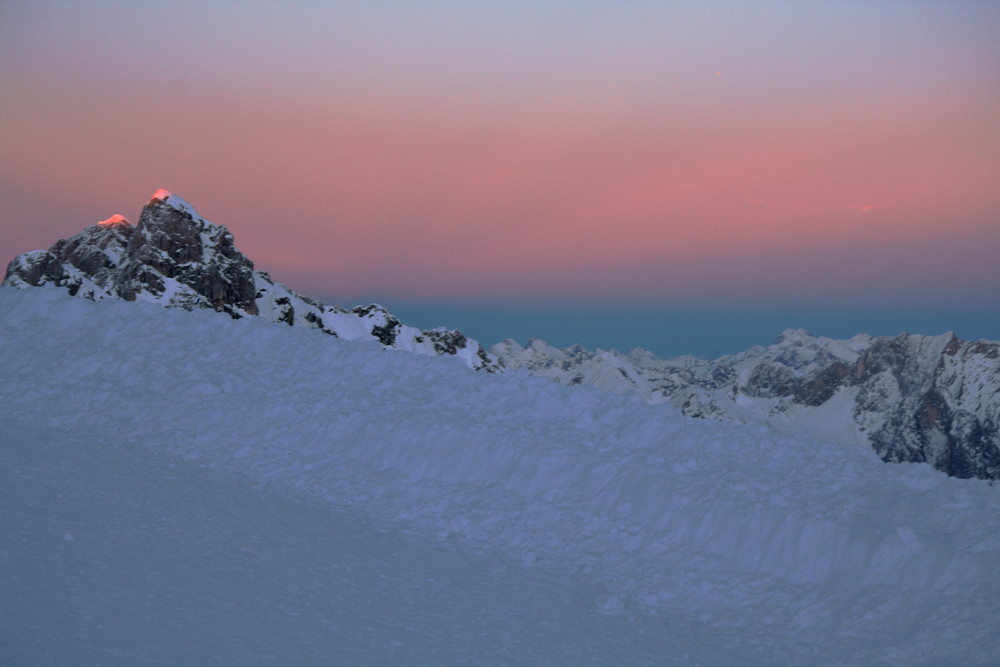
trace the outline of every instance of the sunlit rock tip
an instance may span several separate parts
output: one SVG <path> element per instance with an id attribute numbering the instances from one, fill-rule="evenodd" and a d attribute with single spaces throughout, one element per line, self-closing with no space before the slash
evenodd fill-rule
<path id="1" fill-rule="evenodd" d="M 153 194 L 150 200 L 150 203 L 157 201 L 165 201 L 174 194 L 163 188 L 158 188 Z"/>
<path id="2" fill-rule="evenodd" d="M 121 214 L 115 214 L 105 220 L 99 221 L 97 224 L 104 227 L 125 226 L 131 226 L 131 221 Z"/>

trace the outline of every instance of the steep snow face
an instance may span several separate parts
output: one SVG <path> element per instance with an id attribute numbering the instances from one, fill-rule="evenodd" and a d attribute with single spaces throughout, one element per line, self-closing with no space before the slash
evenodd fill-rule
<path id="1" fill-rule="evenodd" d="M 5 531 L 15 537 L 0 554 L 0 591 L 13 633 L 0 647 L 0 653 L 34 665 L 54 646 L 77 642 L 99 661 L 201 663 L 310 662 L 276 658 L 300 650 L 318 664 L 333 635 L 343 637 L 353 664 L 400 657 L 403 662 L 609 663 L 616 652 L 623 664 L 995 664 L 1000 657 L 996 623 L 1000 593 L 1000 494 L 987 481 L 951 479 L 925 465 L 884 465 L 870 450 L 777 435 L 759 426 L 688 419 L 630 396 L 564 386 L 520 372 L 486 376 L 449 357 L 428 357 L 317 335 L 307 329 L 120 302 L 71 299 L 61 289 L 0 290 L 0 411 Z M 159 653 L 148 648 L 187 646 L 197 636 L 203 655 Z M 350 614 L 324 601 L 326 592 L 350 606 Z M 619 637 L 613 652 L 592 639 Z M 78 490 L 92 514 L 75 509 Z M 52 627 L 72 630 L 70 635 L 45 636 Z M 537 633 L 521 632 L 531 623 L 548 624 Z M 453 657 L 428 644 L 441 640 Z M 447 610 L 450 595 L 464 614 Z M 372 547 L 379 529 L 390 536 Z M 448 554 L 436 560 L 433 544 Z"/>
<path id="2" fill-rule="evenodd" d="M 661 359 L 640 348 L 627 354 L 600 350 L 593 352 L 577 347 L 559 351 L 538 340 L 523 348 L 513 341 L 505 341 L 491 350 L 508 365 L 567 384 L 588 384 L 611 392 L 638 392 L 648 403 L 669 402 L 687 416 L 766 424 L 781 433 L 796 433 L 847 444 L 870 446 L 887 462 L 926 462 L 958 478 L 1000 479 L 1000 344 L 991 341 L 965 342 L 950 334 L 934 337 L 903 334 L 894 338 L 874 338 L 863 334 L 841 341 L 812 336 L 801 330 L 787 330 L 772 344 L 710 361 L 691 358 Z"/>
<path id="3" fill-rule="evenodd" d="M 202 218 L 191 204 L 167 190 L 158 189 L 144 209 L 135 228 L 120 213 L 54 245 L 49 250 L 26 253 L 11 261 L 3 285 L 22 288 L 45 285 L 61 286 L 72 295 L 97 300 L 119 298 L 129 301 L 149 301 L 168 307 L 190 310 L 204 308 L 227 313 L 234 318 L 259 315 L 270 321 L 313 328 L 330 335 L 377 341 L 384 345 L 425 355 L 450 354 L 461 358 L 469 367 L 494 372 L 503 367 L 475 341 L 466 338 L 460 332 L 441 329 L 422 331 L 402 324 L 383 308 L 374 305 L 349 311 L 337 306 L 329 307 L 299 295 L 273 280 L 235 247 L 231 232 Z"/>

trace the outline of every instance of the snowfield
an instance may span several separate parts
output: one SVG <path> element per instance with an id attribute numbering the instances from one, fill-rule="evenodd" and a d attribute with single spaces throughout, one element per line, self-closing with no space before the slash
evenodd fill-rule
<path id="1" fill-rule="evenodd" d="M 646 664 L 987 665 L 1000 663 L 1000 486 L 948 477 L 922 464 L 883 464 L 872 451 L 778 435 L 762 427 L 685 418 L 633 395 L 613 395 L 588 387 L 565 387 L 520 371 L 494 375 L 474 372 L 455 356 L 428 357 L 252 318 L 233 320 L 213 312 L 168 310 L 153 304 L 77 299 L 56 288 L 0 289 L 0 527 L 0 662 L 5 665 L 76 664 Z"/>

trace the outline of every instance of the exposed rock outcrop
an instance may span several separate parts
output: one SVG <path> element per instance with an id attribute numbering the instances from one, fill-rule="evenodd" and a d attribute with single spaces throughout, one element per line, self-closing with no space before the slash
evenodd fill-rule
<path id="1" fill-rule="evenodd" d="M 108 298 L 157 302 L 166 307 L 189 309 L 209 308 L 234 317 L 259 316 L 275 322 L 318 329 L 327 334 L 343 338 L 378 341 L 384 346 L 429 355 L 454 355 L 472 368 L 492 372 L 502 370 L 502 363 L 460 332 L 441 329 L 424 331 L 405 325 L 380 306 L 370 305 L 349 310 L 336 306 L 329 306 L 300 295 L 272 280 L 268 273 L 255 270 L 253 262 L 236 248 L 232 234 L 224 227 L 205 220 L 184 200 L 163 189 L 157 191 L 141 212 L 138 223 L 133 226 L 123 215 L 116 215 L 54 244 L 51 248 L 22 254 L 10 263 L 3 285 L 21 288 L 49 285 L 66 289 L 71 295 L 97 300 Z"/>

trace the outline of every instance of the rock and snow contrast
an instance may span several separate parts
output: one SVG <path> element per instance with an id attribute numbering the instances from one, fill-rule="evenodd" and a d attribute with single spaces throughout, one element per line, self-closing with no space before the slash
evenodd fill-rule
<path id="1" fill-rule="evenodd" d="M 882 461 L 924 461 L 959 477 L 996 477 L 998 344 L 919 336 L 832 341 L 789 330 L 773 345 L 709 362 L 691 357 L 663 360 L 639 349 L 628 354 L 504 341 L 489 354 L 457 332 L 408 328 L 377 305 L 344 310 L 311 301 L 274 282 L 236 249 L 229 231 L 206 221 L 177 196 L 159 190 L 134 225 L 120 214 L 12 263 L 0 296 L 0 535 L 0 665 L 134 664 L 985 665 L 1000 664 L 1000 489 L 989 480 L 952 478 L 928 465 Z"/>
<path id="2" fill-rule="evenodd" d="M 511 339 L 495 345 L 491 350 L 510 369 L 522 368 L 566 385 L 586 384 L 617 393 L 635 392 L 651 403 L 669 403 L 688 416 L 765 424 L 778 432 L 798 434 L 848 445 L 858 444 L 871 447 L 888 462 L 924 462 L 956 478 L 1000 479 L 1000 342 L 962 341 L 949 334 L 934 337 L 905 334 L 890 338 L 859 335 L 847 341 L 815 337 L 802 330 L 787 330 L 773 344 L 710 361 L 688 356 L 664 360 L 640 348 L 626 354 L 575 347 L 560 350 L 534 339 L 524 348 Z"/>
<path id="3" fill-rule="evenodd" d="M 523 371 L 477 374 L 455 357 L 406 354 L 249 317 L 237 319 L 113 299 L 95 303 L 50 285 L 30 290 L 0 289 L 0 493 L 4 542 L 0 554 L 0 663 L 7 665 L 265 664 L 812 665 L 988 665 L 1000 663 L 1000 579 L 1000 489 L 986 480 L 950 478 L 926 465 L 885 465 L 870 449 L 779 435 L 763 426 L 686 418 L 672 408 L 588 387 L 566 387 Z"/>
<path id="4" fill-rule="evenodd" d="M 308 299 L 274 281 L 236 248 L 230 231 L 205 220 L 183 199 L 163 189 L 154 193 L 135 226 L 119 213 L 43 250 L 26 253 L 11 261 L 3 285 L 18 287 L 57 286 L 72 295 L 99 301 L 108 298 L 151 302 L 187 310 L 203 308 L 224 312 L 235 318 L 257 315 L 274 322 L 314 329 L 343 339 L 376 341 L 384 346 L 428 355 L 449 354 L 460 358 L 471 368 L 493 372 L 519 367 L 568 385 L 588 384 L 610 392 L 637 392 L 650 403 L 672 403 L 688 416 L 767 424 L 778 431 L 872 447 L 887 462 L 926 462 L 952 476 L 1000 479 L 1000 343 L 960 341 L 950 334 L 936 337 L 903 334 L 891 339 L 860 335 L 848 341 L 836 341 L 789 329 L 772 345 L 709 361 L 688 357 L 660 359 L 640 348 L 627 354 L 574 347 L 560 351 L 536 339 L 525 348 L 510 340 L 495 345 L 490 353 L 455 329 L 420 330 L 403 324 L 383 307 L 373 304 L 349 310 Z"/>
<path id="5" fill-rule="evenodd" d="M 254 263 L 235 247 L 233 236 L 226 228 L 206 221 L 186 200 L 161 188 L 143 209 L 136 226 L 119 213 L 53 245 L 49 250 L 38 250 L 18 256 L 10 263 L 3 285 L 18 287 L 53 285 L 67 290 L 71 295 L 97 300 L 117 298 L 129 301 L 151 301 L 165 306 L 190 310 L 204 308 L 224 312 L 235 318 L 258 315 L 271 321 L 312 328 L 337 337 L 377 341 L 385 346 L 429 355 L 448 354 L 460 357 L 469 367 L 494 372 L 502 367 L 475 342 L 459 332 L 442 328 L 424 331 L 403 324 L 383 307 L 374 304 L 347 310 L 308 299 L 273 281 L 266 272 L 254 270 Z"/>

